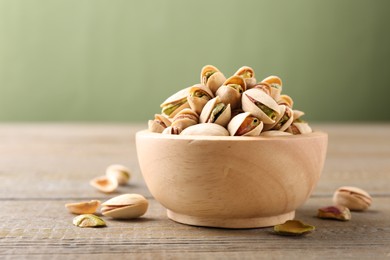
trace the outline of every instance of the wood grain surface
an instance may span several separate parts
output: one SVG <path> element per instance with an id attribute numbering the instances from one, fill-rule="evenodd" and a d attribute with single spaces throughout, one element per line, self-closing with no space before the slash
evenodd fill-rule
<path id="1" fill-rule="evenodd" d="M 297 210 L 296 218 L 316 226 L 316 231 L 304 237 L 282 237 L 274 235 L 271 228 L 233 230 L 196 227 L 179 224 L 168 219 L 164 208 L 152 198 L 145 185 L 139 169 L 135 148 L 134 133 L 147 125 L 105 124 L 0 124 L 0 259 L 73 259 L 82 258 L 107 259 L 115 257 L 122 259 L 279 259 L 337 259 L 344 258 L 367 259 L 390 259 L 390 124 L 317 124 L 312 128 L 327 132 L 329 136 L 328 154 L 320 181 L 310 199 Z M 81 229 L 72 225 L 73 215 L 66 211 L 64 203 L 92 199 L 105 200 L 115 195 L 105 195 L 93 189 L 88 183 L 91 178 L 104 174 L 105 168 L 112 163 L 121 163 L 132 169 L 133 177 L 128 185 L 120 188 L 117 194 L 126 193 L 140 193 L 150 200 L 150 208 L 144 217 L 134 221 L 119 221 L 107 219 L 108 227 L 96 229 Z M 344 222 L 317 219 L 315 215 L 319 207 L 330 205 L 333 191 L 344 185 L 356 186 L 367 190 L 373 197 L 373 205 L 367 212 L 352 212 L 352 221 Z"/>

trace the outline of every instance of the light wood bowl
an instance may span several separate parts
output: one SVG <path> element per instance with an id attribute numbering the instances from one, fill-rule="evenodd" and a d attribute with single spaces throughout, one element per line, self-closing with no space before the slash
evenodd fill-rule
<path id="1" fill-rule="evenodd" d="M 167 208 L 167 214 L 170 219 L 182 223 L 191 225 L 230 228 L 250 228 L 272 226 L 294 218 L 296 209 L 302 205 L 309 197 L 318 182 L 325 161 L 327 146 L 327 134 L 322 132 L 314 132 L 309 134 L 278 137 L 230 137 L 166 135 L 155 133 L 145 130 L 136 133 L 136 140 L 137 152 L 141 171 L 148 187 L 154 198 Z"/>

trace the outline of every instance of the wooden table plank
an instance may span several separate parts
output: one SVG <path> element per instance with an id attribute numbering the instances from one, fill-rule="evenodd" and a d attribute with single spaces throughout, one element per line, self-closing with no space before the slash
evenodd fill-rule
<path id="1" fill-rule="evenodd" d="M 233 230 L 193 227 L 179 224 L 167 219 L 164 208 L 152 198 L 144 183 L 139 169 L 134 142 L 134 134 L 146 125 L 109 124 L 0 124 L 0 256 L 11 259 L 32 258 L 45 258 L 52 259 L 90 257 L 106 259 L 125 256 L 148 259 L 165 258 L 181 259 L 218 258 L 247 259 L 272 258 L 307 259 L 352 257 L 357 258 L 390 258 L 390 124 L 314 124 L 313 128 L 323 130 L 329 134 L 328 155 L 322 177 L 313 195 L 297 212 L 297 218 L 316 226 L 318 230 L 303 238 L 280 237 L 271 233 L 271 228 L 239 230 Z M 88 185 L 89 180 L 104 173 L 105 168 L 112 163 L 120 163 L 129 167 L 133 173 L 131 184 L 120 188 L 118 193 L 141 193 L 151 201 L 150 207 L 144 218 L 133 221 L 120 221 L 108 220 L 108 227 L 100 229 L 80 229 L 71 224 L 73 216 L 65 211 L 64 204 L 71 201 L 97 198 L 103 200 L 114 196 L 100 193 Z M 354 185 L 365 189 L 374 196 L 373 206 L 368 212 L 353 213 L 353 220 L 346 222 L 321 220 L 314 217 L 318 207 L 330 205 L 333 191 L 341 185 Z"/>

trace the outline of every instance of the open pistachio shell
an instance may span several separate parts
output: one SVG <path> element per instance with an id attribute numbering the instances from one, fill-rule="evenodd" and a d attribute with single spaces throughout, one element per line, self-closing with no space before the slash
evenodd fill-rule
<path id="1" fill-rule="evenodd" d="M 291 97 L 287 95 L 283 94 L 281 95 L 280 95 L 278 100 L 277 101 L 278 104 L 281 105 L 285 105 L 291 108 L 293 107 L 293 103 L 294 103 Z"/>
<path id="2" fill-rule="evenodd" d="M 194 125 L 198 123 L 199 121 L 199 117 L 196 112 L 188 108 L 186 108 L 177 113 L 173 119 L 171 127 L 176 127 L 182 130 L 192 125 Z"/>
<path id="3" fill-rule="evenodd" d="M 347 207 L 351 210 L 356 211 L 361 211 L 366 210 L 370 207 L 372 202 L 372 198 L 369 193 L 368 193 L 362 189 L 355 187 L 348 186 L 344 186 L 339 188 L 335 191 L 333 198 L 333 202 L 337 205 L 339 205 Z"/>
<path id="4" fill-rule="evenodd" d="M 257 118 L 253 116 L 248 112 L 244 112 L 244 113 L 239 114 L 232 118 L 227 127 L 229 132 L 231 136 L 259 136 L 263 128 L 263 122 L 262 122 Z"/>
<path id="5" fill-rule="evenodd" d="M 171 118 L 172 118 L 180 111 L 185 108 L 189 108 L 190 107 L 187 100 L 187 95 L 188 97 L 190 87 L 183 89 L 174 94 L 164 101 L 160 106 L 162 109 L 162 114 L 164 114 Z"/>
<path id="6" fill-rule="evenodd" d="M 209 65 L 207 65 L 202 68 L 200 76 L 201 84 L 205 85 L 214 93 L 216 93 L 217 89 L 225 82 L 226 78 L 223 74 L 223 73 L 218 70 L 215 66 Z"/>
<path id="7" fill-rule="evenodd" d="M 301 221 L 295 220 L 289 220 L 284 223 L 279 225 L 274 226 L 274 232 L 277 234 L 282 235 L 295 236 L 304 235 L 311 232 L 316 229 L 314 228 L 316 227 L 306 224 L 302 223 Z"/>
<path id="8" fill-rule="evenodd" d="M 137 194 L 122 194 L 107 201 L 102 204 L 101 211 L 103 215 L 118 219 L 130 219 L 137 218 L 145 214 L 148 208 L 148 202 L 146 198 L 141 195 Z"/>
<path id="9" fill-rule="evenodd" d="M 281 136 L 291 136 L 292 134 L 288 132 L 284 132 L 276 130 L 271 130 L 269 131 L 265 131 L 260 134 L 260 136 L 270 137 Z"/>
<path id="10" fill-rule="evenodd" d="M 171 121 L 164 115 L 160 114 L 155 114 L 155 119 L 153 120 L 149 120 L 148 123 L 148 127 L 149 131 L 158 133 L 162 133 L 165 128 L 171 125 Z"/>
<path id="11" fill-rule="evenodd" d="M 293 120 L 293 111 L 288 107 L 284 105 L 279 105 L 280 110 L 280 114 L 277 117 L 275 121 L 275 123 L 267 125 L 264 126 L 264 130 L 268 130 L 272 129 L 275 130 L 284 131 L 292 124 Z"/>
<path id="12" fill-rule="evenodd" d="M 196 112 L 199 115 L 205 105 L 210 99 L 214 98 L 214 96 L 212 92 L 209 88 L 204 85 L 200 84 L 196 84 L 189 89 L 189 93 L 187 99 L 190 106 L 192 110 Z"/>
<path id="13" fill-rule="evenodd" d="M 294 121 L 299 121 L 301 117 L 305 114 L 303 111 L 297 110 L 293 110 L 293 113 Z"/>
<path id="14" fill-rule="evenodd" d="M 106 175 L 107 177 L 116 179 L 119 185 L 126 185 L 129 181 L 131 177 L 131 173 L 129 169 L 126 167 L 120 164 L 113 164 L 109 166 L 108 166 L 106 170 Z"/>
<path id="15" fill-rule="evenodd" d="M 259 82 L 261 83 L 256 83 L 256 84 L 253 88 L 259 89 L 266 93 L 266 94 L 271 96 L 271 88 L 270 84 L 269 84 L 265 82 Z"/>
<path id="16" fill-rule="evenodd" d="M 100 205 L 101 204 L 99 200 L 92 200 L 90 201 L 79 202 L 73 203 L 69 203 L 65 204 L 65 206 L 68 210 L 70 213 L 77 214 L 91 214 L 95 213 L 97 209 Z"/>
<path id="17" fill-rule="evenodd" d="M 264 122 L 264 124 L 271 124 L 275 123 L 276 117 L 280 114 L 279 107 L 275 100 L 271 98 L 271 97 L 261 90 L 256 88 L 254 88 L 245 91 L 242 96 L 242 109 L 246 112 L 250 112 L 250 113 Z"/>
<path id="18" fill-rule="evenodd" d="M 165 129 L 164 130 L 162 133 L 163 134 L 176 135 L 180 134 L 181 130 L 180 128 L 174 126 L 170 126 Z"/>
<path id="19" fill-rule="evenodd" d="M 181 135 L 196 135 L 215 136 L 229 136 L 229 132 L 223 127 L 220 125 L 212 123 L 202 123 L 200 124 L 194 125 L 187 128 L 183 130 L 180 134 Z"/>
<path id="20" fill-rule="evenodd" d="M 203 109 L 200 116 L 200 123 L 215 123 L 220 125 L 224 127 L 226 127 L 231 118 L 231 111 L 230 104 L 225 105 L 225 104 L 221 102 L 221 100 L 219 96 L 218 96 L 207 102 L 207 103 Z"/>
<path id="21" fill-rule="evenodd" d="M 281 92 L 282 90 L 282 80 L 277 76 L 270 76 L 260 81 L 263 82 L 270 84 L 271 87 L 270 90 L 271 91 L 270 94 L 275 100 L 278 100 Z"/>
<path id="22" fill-rule="evenodd" d="M 295 135 L 300 134 L 302 134 L 311 133 L 312 131 L 311 127 L 306 123 L 304 122 L 293 122 L 287 129 L 286 131 L 291 133 Z"/>
<path id="23" fill-rule="evenodd" d="M 255 72 L 254 71 L 251 67 L 245 66 L 244 66 L 240 68 L 233 74 L 235 75 L 243 77 L 245 81 L 247 90 L 248 89 L 253 88 L 256 84 Z"/>
<path id="24" fill-rule="evenodd" d="M 216 95 L 220 97 L 221 101 L 225 104 L 229 104 L 231 105 L 231 109 L 235 109 L 240 107 L 241 103 L 241 97 L 242 93 L 246 90 L 246 84 L 243 78 L 239 76 L 232 76 L 225 81 L 221 87 L 217 90 Z"/>
<path id="25" fill-rule="evenodd" d="M 111 193 L 115 191 L 118 186 L 118 182 L 116 179 L 108 177 L 109 176 L 101 176 L 95 178 L 90 181 L 90 185 L 101 191 L 105 193 Z"/>

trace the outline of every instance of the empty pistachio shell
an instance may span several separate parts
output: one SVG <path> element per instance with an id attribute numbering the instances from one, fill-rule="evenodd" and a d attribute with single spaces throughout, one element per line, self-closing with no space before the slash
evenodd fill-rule
<path id="1" fill-rule="evenodd" d="M 77 214 L 91 214 L 95 213 L 97 209 L 100 205 L 100 201 L 98 200 L 90 200 L 92 201 L 85 202 L 69 203 L 65 204 L 65 206 L 68 210 L 70 213 Z"/>
<path id="2" fill-rule="evenodd" d="M 290 235 L 295 236 L 304 235 L 311 232 L 311 231 L 315 230 L 315 227 L 307 224 L 305 224 L 298 220 L 289 220 L 282 224 L 274 226 L 274 231 L 276 234 L 283 235 Z"/>
<path id="3" fill-rule="evenodd" d="M 110 178 L 106 176 L 102 176 L 95 178 L 90 181 L 90 185 L 101 191 L 105 193 L 109 193 L 113 192 L 117 189 L 118 185 L 118 181 L 114 178 Z"/>
<path id="4" fill-rule="evenodd" d="M 223 127 L 220 125 L 212 123 L 202 123 L 200 124 L 194 125 L 187 128 L 183 130 L 180 134 L 181 135 L 197 135 L 216 136 L 229 136 L 229 132 Z"/>
<path id="5" fill-rule="evenodd" d="M 112 178 L 116 179 L 119 185 L 123 185 L 127 184 L 131 177 L 131 175 L 130 170 L 126 167 L 122 165 L 116 164 L 112 165 L 110 165 L 106 170 L 106 175 L 108 178 Z"/>
<path id="6" fill-rule="evenodd" d="M 190 107 L 188 103 L 187 98 L 189 91 L 190 87 L 183 89 L 174 94 L 164 101 L 160 106 L 162 109 L 162 114 L 164 114 L 169 117 L 172 118 L 180 111 L 185 108 L 189 108 Z"/>
<path id="7" fill-rule="evenodd" d="M 202 84 L 205 85 L 215 94 L 218 88 L 224 83 L 226 79 L 224 75 L 214 66 L 210 65 L 207 65 L 203 67 L 201 71 L 200 78 Z"/>
<path id="8" fill-rule="evenodd" d="M 234 75 L 240 76 L 244 78 L 246 84 L 246 88 L 248 89 L 254 87 L 256 84 L 255 74 L 254 70 L 250 67 L 246 66 L 243 66 L 236 71 Z"/>
<path id="9" fill-rule="evenodd" d="M 346 221 L 351 219 L 351 214 L 350 210 L 346 207 L 338 205 L 334 206 L 331 206 L 325 207 L 318 209 L 317 217 L 319 218 L 328 219 L 333 219 Z"/>
<path id="10" fill-rule="evenodd" d="M 77 216 L 73 219 L 73 224 L 76 226 L 84 228 L 85 227 L 101 227 L 106 226 L 106 222 L 105 224 L 104 220 L 97 216 L 92 214 L 85 214 Z"/>
<path id="11" fill-rule="evenodd" d="M 333 202 L 337 205 L 345 206 L 351 210 L 360 211 L 366 210 L 370 206 L 372 202 L 372 198 L 367 192 L 362 189 L 355 187 L 347 186 L 343 186 L 336 190 L 333 197 Z"/>
<path id="12" fill-rule="evenodd" d="M 148 200 L 141 195 L 137 194 L 124 194 L 113 198 L 107 201 L 102 204 L 101 211 L 103 215 L 118 219 L 130 219 L 137 218 L 145 214 L 147 210 L 148 206 Z"/>

